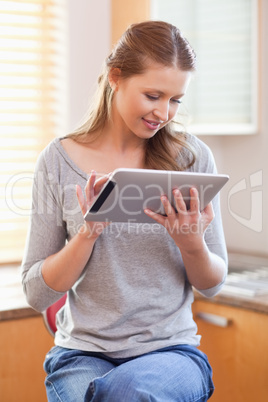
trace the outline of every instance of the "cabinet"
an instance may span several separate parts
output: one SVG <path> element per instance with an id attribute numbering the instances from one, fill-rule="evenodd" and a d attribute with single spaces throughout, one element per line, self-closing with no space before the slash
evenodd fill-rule
<path id="1" fill-rule="evenodd" d="M 43 362 L 48 351 L 53 345 L 54 341 L 52 336 L 48 332 L 45 327 L 42 316 L 39 315 L 34 317 L 2 321 L 0 323 L 0 342 L 1 346 L 0 353 L 0 401 L 5 402 L 45 402 L 47 401 L 44 383 L 45 377 L 45 373 L 43 369 Z"/>
<path id="2" fill-rule="evenodd" d="M 215 387 L 215 392 L 211 398 L 211 402 L 266 402 L 268 394 L 268 315 L 235 307 L 209 302 L 210 301 L 196 300 L 193 305 L 193 312 L 195 320 L 198 326 L 198 333 L 202 336 L 200 349 L 207 354 L 213 370 L 213 379 Z"/>

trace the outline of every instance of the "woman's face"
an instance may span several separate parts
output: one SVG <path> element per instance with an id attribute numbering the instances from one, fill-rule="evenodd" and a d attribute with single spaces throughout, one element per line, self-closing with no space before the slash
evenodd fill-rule
<path id="1" fill-rule="evenodd" d="M 142 139 L 148 139 L 155 135 L 157 131 L 173 119 L 177 112 L 182 98 L 185 93 L 191 78 L 191 72 L 183 71 L 175 67 L 168 67 L 155 63 L 150 65 L 143 74 L 133 76 L 126 79 L 116 76 L 110 79 L 110 83 L 113 87 L 115 91 L 113 101 L 113 120 L 117 129 L 124 133 L 130 133 Z"/>

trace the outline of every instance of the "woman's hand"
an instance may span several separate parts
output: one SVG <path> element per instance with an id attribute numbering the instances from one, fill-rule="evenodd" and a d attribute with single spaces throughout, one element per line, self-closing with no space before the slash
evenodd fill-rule
<path id="1" fill-rule="evenodd" d="M 208 226 L 212 221 L 214 217 L 214 211 L 211 203 L 200 213 L 200 203 L 198 193 L 195 188 L 191 188 L 190 193 L 190 207 L 188 211 L 181 193 L 177 189 L 173 191 L 175 202 L 176 211 L 171 205 L 166 196 L 161 197 L 165 212 L 167 216 L 160 215 L 149 210 L 144 211 L 158 223 L 164 226 L 180 250 L 189 282 L 197 289 L 201 290 L 211 288 L 219 284 L 223 279 L 226 274 L 227 269 L 225 263 L 222 258 L 215 254 L 210 252 L 204 240 L 204 234 Z"/>
<path id="2" fill-rule="evenodd" d="M 213 208 L 211 203 L 200 213 L 200 204 L 198 192 L 195 188 L 190 188 L 190 208 L 188 211 L 181 193 L 177 188 L 173 192 L 175 202 L 176 210 L 172 207 L 168 199 L 165 195 L 161 196 L 161 200 L 165 210 L 166 216 L 158 214 L 148 209 L 145 210 L 145 213 L 157 222 L 165 227 L 172 238 L 181 251 L 187 251 L 192 252 L 196 250 L 200 250 L 204 245 L 204 233 L 211 221 L 213 220 L 214 216 Z"/>
<path id="3" fill-rule="evenodd" d="M 109 175 L 104 176 L 96 180 L 96 172 L 92 171 L 85 188 L 85 198 L 82 190 L 78 184 L 76 187 L 76 191 L 78 200 L 83 216 L 84 216 L 90 207 L 94 202 L 96 198 L 103 186 L 109 178 Z M 80 228 L 79 233 L 84 235 L 89 238 L 97 238 L 101 234 L 105 227 L 111 223 L 109 222 L 95 222 L 85 221 L 83 226 Z"/>

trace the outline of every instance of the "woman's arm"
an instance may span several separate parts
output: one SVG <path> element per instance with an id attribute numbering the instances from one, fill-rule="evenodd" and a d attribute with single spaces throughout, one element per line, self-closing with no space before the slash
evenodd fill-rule
<path id="1" fill-rule="evenodd" d="M 66 228 L 66 223 L 63 219 L 63 205 L 57 191 L 59 187 L 58 181 L 52 181 L 58 177 L 57 164 L 52 174 L 47 168 L 47 164 L 55 165 L 55 161 L 48 160 L 47 155 L 41 155 L 37 163 L 33 186 L 33 198 L 32 211 L 24 256 L 21 269 L 23 289 L 29 304 L 38 311 L 43 311 L 50 305 L 56 302 L 77 280 L 91 255 L 96 239 L 103 229 L 103 224 L 95 223 L 91 225 L 79 219 L 80 228 L 70 241 L 66 245 L 66 239 L 68 235 Z M 85 189 L 87 198 L 84 198 L 81 188 L 77 186 L 77 196 L 83 214 L 88 206 L 107 178 L 103 178 L 95 182 L 96 174 L 93 172 L 89 179 Z M 53 151 L 47 154 L 53 156 Z"/>
<path id="2" fill-rule="evenodd" d="M 77 234 L 60 251 L 46 258 L 42 267 L 42 273 L 44 280 L 49 287 L 59 292 L 66 292 L 73 286 L 80 276 L 84 268 L 90 257 L 96 240 L 108 223 L 96 222 L 85 222 L 79 230 Z M 96 197 L 102 187 L 107 180 L 107 175 L 96 181 L 96 174 L 93 170 L 85 188 L 86 199 L 84 198 L 81 187 L 77 185 L 77 196 L 80 207 L 83 214 L 83 216 Z"/>
<path id="3" fill-rule="evenodd" d="M 79 278 L 85 266 L 91 255 L 96 238 L 90 236 L 83 226 L 75 236 L 58 252 L 46 258 L 42 266 L 42 275 L 44 280 L 48 287 L 58 292 L 65 292 L 69 290 Z"/>

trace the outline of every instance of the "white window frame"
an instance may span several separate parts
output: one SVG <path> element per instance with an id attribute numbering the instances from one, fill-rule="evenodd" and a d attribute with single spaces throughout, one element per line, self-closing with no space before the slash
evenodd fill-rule
<path id="1" fill-rule="evenodd" d="M 251 90 L 251 100 L 252 98 L 249 123 L 242 124 L 240 123 L 220 123 L 212 124 L 210 123 L 190 124 L 186 127 L 190 132 L 196 135 L 254 135 L 259 133 L 260 125 L 259 121 L 260 117 L 259 115 L 260 105 L 260 30 L 260 23 L 259 25 L 261 9 L 260 0 L 251 0 L 252 18 L 252 34 L 251 39 L 252 43 L 251 64 L 251 77 L 252 81 Z M 151 0 L 151 19 L 161 19 L 161 15 L 157 15 L 157 7 L 156 2 L 160 0 Z"/>

